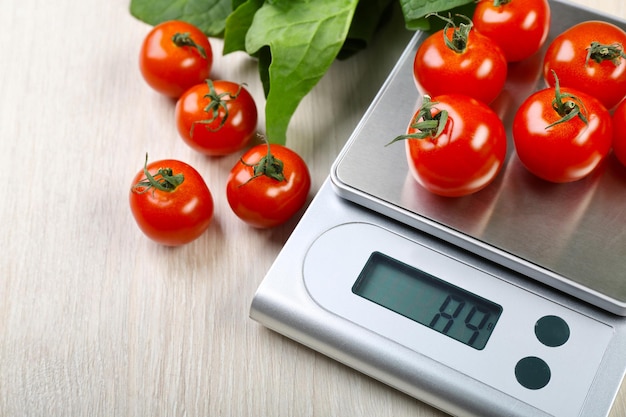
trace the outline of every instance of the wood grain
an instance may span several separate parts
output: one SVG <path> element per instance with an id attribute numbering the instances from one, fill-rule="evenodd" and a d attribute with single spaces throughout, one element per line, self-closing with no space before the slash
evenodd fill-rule
<path id="1" fill-rule="evenodd" d="M 137 67 L 138 46 L 150 27 L 130 17 L 127 0 L 69 2 L 65 1 L 24 0 L 20 2 L 4 1 L 0 10 L 0 165 L 4 184 L 0 205 L 0 416 L 256 416 L 444 416 L 441 412 L 264 328 L 247 318 L 249 305 L 256 288 L 298 220 L 273 230 L 261 231 L 249 228 L 231 213 L 224 194 L 226 175 L 239 156 L 208 158 L 196 154 L 178 138 L 173 119 L 174 102 L 151 91 L 142 80 Z M 368 50 L 345 62 L 337 62 L 299 108 L 289 129 L 289 144 L 307 160 L 313 176 L 313 194 L 325 179 L 331 164 L 389 72 L 409 37 L 397 15 Z M 132 177 L 141 167 L 146 151 L 152 160 L 177 157 L 201 170 L 214 196 L 217 211 L 211 228 L 201 239 L 182 248 L 168 249 L 149 242 L 136 228 L 128 208 L 127 195 Z M 213 77 L 247 83 L 262 109 L 263 97 L 254 61 L 241 53 L 221 57 L 221 41 L 212 39 L 216 60 Z M 577 0 L 582 4 L 626 18 L 626 9 L 623 1 Z M 622 389 L 611 416 L 626 416 L 626 389 Z"/>

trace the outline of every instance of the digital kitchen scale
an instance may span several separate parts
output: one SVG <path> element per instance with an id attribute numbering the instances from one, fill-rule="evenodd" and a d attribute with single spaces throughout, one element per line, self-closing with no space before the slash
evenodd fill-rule
<path id="1" fill-rule="evenodd" d="M 587 178 L 571 184 L 549 184 L 532 176 L 520 165 L 510 142 L 506 165 L 494 183 L 474 195 L 458 198 L 441 198 L 422 189 L 409 174 L 404 144 L 384 145 L 403 132 L 421 99 L 412 76 L 413 55 L 426 34 L 417 32 L 333 166 L 330 174 L 262 282 L 251 304 L 250 317 L 274 330 L 455 416 L 534 417 L 608 416 L 626 369 L 626 170 L 612 156 L 602 168 Z M 542 53 L 510 68 L 509 82 L 493 106 L 509 127 L 516 107 L 534 91 L 544 86 L 540 74 Z M 562 2 L 551 0 L 552 28 L 548 42 L 568 27 L 582 20 L 601 19 L 625 27 L 625 22 Z"/>

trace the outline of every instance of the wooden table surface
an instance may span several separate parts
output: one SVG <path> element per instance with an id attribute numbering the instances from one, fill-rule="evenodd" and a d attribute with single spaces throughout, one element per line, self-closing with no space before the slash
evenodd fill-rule
<path id="1" fill-rule="evenodd" d="M 142 81 L 137 64 L 139 45 L 150 27 L 129 15 L 128 0 L 84 1 L 5 0 L 0 9 L 0 165 L 4 186 L 0 203 L 0 416 L 84 416 L 379 416 L 443 416 L 441 412 L 265 328 L 248 318 L 249 306 L 255 290 L 298 220 L 272 230 L 255 230 L 242 223 L 231 212 L 225 198 L 225 180 L 238 155 L 210 159 L 193 152 L 178 138 L 173 119 L 174 102 L 155 93 Z M 326 177 L 331 164 L 410 38 L 397 15 L 368 50 L 344 62 L 337 62 L 299 108 L 289 129 L 289 145 L 307 159 L 313 178 L 312 196 Z M 142 166 L 147 151 L 151 159 L 178 158 L 198 168 L 212 191 L 217 208 L 210 230 L 193 244 L 173 249 L 159 246 L 143 237 L 131 217 L 127 196 L 132 178 Z M 262 109 L 263 99 L 255 62 L 242 53 L 222 57 L 220 40 L 211 39 L 216 56 L 213 77 L 247 83 Z M 626 6 L 622 0 L 578 0 L 574 1 L 626 19 Z M 626 390 L 623 386 L 611 416 L 626 416 Z"/>

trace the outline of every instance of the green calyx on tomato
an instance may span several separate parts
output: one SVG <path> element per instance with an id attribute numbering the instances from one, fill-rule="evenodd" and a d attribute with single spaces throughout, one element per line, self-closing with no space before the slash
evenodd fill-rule
<path id="1" fill-rule="evenodd" d="M 172 40 L 175 45 L 179 47 L 191 47 L 197 49 L 201 56 L 206 59 L 207 55 L 205 49 L 200 45 L 193 41 L 191 37 L 189 32 L 181 33 L 177 32 L 172 36 Z"/>
<path id="2" fill-rule="evenodd" d="M 599 64 L 605 61 L 611 61 L 616 66 L 621 65 L 621 58 L 626 58 L 624 51 L 623 45 L 619 43 L 615 43 L 608 45 L 606 45 L 593 41 L 587 49 L 586 66 L 592 60 Z"/>
<path id="3" fill-rule="evenodd" d="M 416 129 L 416 133 L 401 135 L 392 140 L 388 145 L 400 140 L 411 139 L 423 139 L 430 138 L 435 139 L 441 135 L 446 125 L 448 118 L 448 112 L 445 110 L 439 111 L 435 106 L 439 103 L 431 101 L 430 96 L 424 95 L 422 105 L 416 113 L 411 125 L 412 128 Z M 437 112 L 433 116 L 433 109 Z"/>
<path id="4" fill-rule="evenodd" d="M 174 174 L 172 168 L 159 168 L 157 172 L 154 176 L 147 170 L 148 160 L 148 155 L 147 152 L 143 171 L 146 178 L 140 181 L 132 187 L 132 192 L 140 194 L 156 189 L 160 191 L 168 192 L 172 192 L 184 182 L 184 176 L 182 173 Z"/>
<path id="5" fill-rule="evenodd" d="M 465 15 L 457 14 L 456 16 L 466 20 L 469 23 L 461 23 L 457 26 L 451 17 L 443 17 L 435 13 L 426 16 L 428 17 L 435 16 L 446 22 L 443 32 L 444 41 L 446 46 L 457 53 L 463 53 L 467 48 L 469 34 L 473 27 L 473 23 L 471 19 Z M 449 29 L 453 28 L 452 35 L 452 39 L 449 38 L 447 34 Z"/>
<path id="6" fill-rule="evenodd" d="M 494 7 L 498 7 L 511 3 L 512 0 L 494 0 L 493 3 Z"/>
<path id="7" fill-rule="evenodd" d="M 215 131 L 220 130 L 225 124 L 229 116 L 229 110 L 227 105 L 228 101 L 237 99 L 241 91 L 243 86 L 240 84 L 236 93 L 226 92 L 219 94 L 217 93 L 213 83 L 209 78 L 206 81 L 209 91 L 204 97 L 209 100 L 209 104 L 203 109 L 210 116 L 206 119 L 193 122 L 190 132 L 190 136 L 193 137 L 193 134 L 196 124 L 204 124 L 206 128 Z M 214 129 L 210 129 L 209 125 L 219 118 L 219 110 L 220 108 L 224 110 L 224 114 L 218 127 Z"/>
<path id="8" fill-rule="evenodd" d="M 585 115 L 585 107 L 583 102 L 577 97 L 571 94 L 565 93 L 561 93 L 559 81 L 556 73 L 552 71 L 555 81 L 555 97 L 552 103 L 552 107 L 562 118 L 546 126 L 546 130 L 558 124 L 564 123 L 578 116 L 586 125 L 588 121 Z"/>
<path id="9" fill-rule="evenodd" d="M 241 183 L 240 187 L 261 176 L 266 176 L 279 182 L 285 181 L 285 177 L 283 172 L 284 164 L 281 160 L 275 157 L 271 152 L 270 143 L 266 141 L 267 147 L 267 154 L 260 159 L 257 163 L 253 164 L 246 163 L 243 159 L 239 160 L 242 164 L 253 168 L 253 175 L 249 180 L 242 184 Z"/>

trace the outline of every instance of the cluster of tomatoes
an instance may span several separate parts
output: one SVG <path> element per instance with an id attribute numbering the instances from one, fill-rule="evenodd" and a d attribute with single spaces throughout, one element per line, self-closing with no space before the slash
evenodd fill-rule
<path id="1" fill-rule="evenodd" d="M 506 129 L 493 107 L 504 87 L 511 68 L 537 55 L 546 42 L 550 29 L 551 10 L 547 0 L 480 0 L 471 19 L 463 15 L 458 25 L 452 18 L 441 17 L 446 23 L 445 28 L 425 38 L 414 56 L 413 70 L 415 81 L 424 98 L 421 106 L 412 117 L 406 133 L 395 140 L 406 140 L 407 159 L 414 178 L 429 191 L 444 196 L 463 196 L 479 191 L 491 183 L 503 167 L 507 151 Z M 623 48 L 626 43 L 626 33 L 615 25 L 601 21 L 584 21 L 569 28 L 554 38 L 547 47 L 541 69 L 546 87 L 529 95 L 515 111 L 512 127 L 513 141 L 517 157 L 530 172 L 547 181 L 561 183 L 579 180 L 593 171 L 613 149 L 615 156 L 626 166 L 626 57 Z"/>
<path id="2" fill-rule="evenodd" d="M 157 92 L 176 99 L 175 117 L 177 129 L 182 139 L 194 150 L 210 156 L 233 154 L 245 150 L 257 132 L 258 113 L 255 101 L 244 85 L 224 80 L 212 80 L 210 76 L 213 60 L 211 45 L 205 34 L 195 26 L 182 21 L 168 21 L 155 26 L 147 35 L 140 50 L 140 70 L 145 81 Z M 214 210 L 212 194 L 198 171 L 186 163 L 172 159 L 149 162 L 147 154 L 144 167 L 134 178 L 129 196 L 132 213 L 139 227 L 149 238 L 164 245 L 175 246 L 189 243 L 203 234 L 210 225 Z M 227 200 L 234 213 L 241 219 L 252 226 L 262 228 L 274 227 L 286 221 L 305 205 L 311 184 L 308 168 L 300 156 L 287 147 L 267 142 L 250 147 L 230 171 L 226 187 Z"/>

